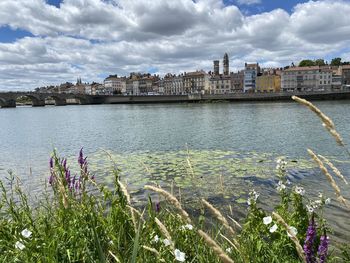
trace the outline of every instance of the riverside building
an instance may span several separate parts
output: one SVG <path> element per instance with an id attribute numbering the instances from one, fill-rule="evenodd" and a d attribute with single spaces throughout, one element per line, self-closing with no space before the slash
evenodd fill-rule
<path id="1" fill-rule="evenodd" d="M 260 68 L 258 63 L 250 63 L 252 64 L 245 63 L 244 78 L 244 92 L 255 92 L 256 86 L 256 78 L 258 75 L 260 71 Z"/>
<path id="2" fill-rule="evenodd" d="M 281 76 L 281 87 L 282 91 L 286 92 L 305 91 L 322 91 L 331 90 L 332 84 L 332 74 L 333 72 L 331 68 L 327 67 L 313 66 L 308 67 L 293 67 L 283 70 Z"/>
<path id="3" fill-rule="evenodd" d="M 110 92 L 108 93 L 115 94 L 121 94 L 126 92 L 126 78 L 124 77 L 119 77 L 116 75 L 111 75 L 105 79 L 104 82 L 104 88 Z"/>
<path id="4" fill-rule="evenodd" d="M 213 72 L 210 76 L 209 81 L 210 85 L 209 90 L 209 94 L 227 94 L 232 92 L 232 84 L 231 77 L 229 74 L 229 61 L 227 53 L 224 54 L 223 63 L 223 74 L 220 74 L 219 69 L 219 61 L 217 60 L 213 61 L 213 67 L 214 71 Z"/>
<path id="5" fill-rule="evenodd" d="M 209 78 L 209 74 L 202 70 L 198 71 L 192 72 L 185 72 L 183 78 L 184 86 L 184 90 L 186 94 L 197 94 L 199 93 L 204 94 L 209 93 L 210 85 Z"/>
<path id="6" fill-rule="evenodd" d="M 280 92 L 281 86 L 281 82 L 280 71 L 279 71 L 272 69 L 271 70 L 267 70 L 262 73 L 262 75 L 256 77 L 256 92 Z"/>

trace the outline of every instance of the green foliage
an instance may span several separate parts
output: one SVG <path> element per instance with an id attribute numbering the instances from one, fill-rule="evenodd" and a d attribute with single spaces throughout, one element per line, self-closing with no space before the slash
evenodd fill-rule
<path id="1" fill-rule="evenodd" d="M 0 201 L 0 262 L 150 262 L 177 262 L 174 251 L 178 249 L 185 254 L 186 262 L 221 262 L 219 258 L 206 242 L 198 234 L 196 230 L 201 228 L 206 230 L 223 250 L 236 262 L 301 262 L 294 245 L 288 236 L 285 227 L 273 219 L 271 223 L 265 224 L 264 220 L 270 213 L 260 208 L 258 204 L 258 193 L 252 191 L 249 197 L 249 210 L 241 231 L 235 236 L 224 230 L 221 223 L 215 224 L 215 220 L 207 218 L 202 214 L 190 225 L 181 218 L 173 207 L 162 202 L 160 211 L 156 210 L 151 198 L 143 211 L 136 213 L 123 187 L 119 182 L 119 170 L 114 171 L 115 182 L 113 190 L 97 184 L 88 172 L 86 159 L 82 159 L 79 184 L 72 184 L 65 161 L 54 154 L 50 182 L 53 191 L 47 193 L 36 207 L 29 206 L 27 198 L 20 188 L 20 184 L 12 175 L 7 185 L 0 181 L 2 195 Z M 297 238 L 303 243 L 310 216 L 305 207 L 303 194 L 297 193 L 295 188 L 288 186 L 288 182 L 284 179 L 285 167 L 283 163 L 279 167 L 281 180 L 279 184 L 281 201 L 274 210 L 290 225 L 298 229 Z M 155 222 L 157 217 L 166 227 L 171 237 L 170 245 L 165 244 L 167 238 Z M 320 212 L 317 218 L 321 228 L 318 235 L 326 228 Z M 276 224 L 277 230 L 271 231 L 272 226 Z M 232 243 L 240 244 L 236 248 Z"/>
<path id="2" fill-rule="evenodd" d="M 325 66 L 326 64 L 324 60 L 325 59 L 316 59 L 314 63 L 315 63 L 316 66 Z"/>
<path id="3" fill-rule="evenodd" d="M 342 65 L 341 60 L 341 58 L 337 57 L 338 58 L 334 58 L 331 60 L 331 64 L 329 65 L 334 66 L 338 66 Z"/>
<path id="4" fill-rule="evenodd" d="M 314 65 L 316 65 L 314 61 L 307 59 L 308 60 L 303 60 L 299 63 L 299 67 L 316 66 Z"/>

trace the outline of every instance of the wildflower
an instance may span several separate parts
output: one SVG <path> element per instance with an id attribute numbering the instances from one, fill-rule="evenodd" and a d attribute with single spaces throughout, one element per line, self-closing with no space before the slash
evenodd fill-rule
<path id="1" fill-rule="evenodd" d="M 165 246 L 170 246 L 171 245 L 171 241 L 169 239 L 165 239 L 164 238 L 163 243 Z"/>
<path id="2" fill-rule="evenodd" d="M 54 180 L 53 174 L 51 174 L 49 178 L 49 181 L 48 181 L 51 186 L 53 184 L 53 180 Z"/>
<path id="3" fill-rule="evenodd" d="M 305 193 L 305 189 L 302 187 L 296 186 L 295 188 L 295 192 L 300 195 L 303 196 Z"/>
<path id="4" fill-rule="evenodd" d="M 232 248 L 230 247 L 226 249 L 226 251 L 227 253 L 231 253 L 232 252 Z"/>
<path id="5" fill-rule="evenodd" d="M 158 212 L 159 214 L 160 210 L 160 202 L 157 202 L 156 205 L 156 209 L 155 207 L 156 212 Z"/>
<path id="6" fill-rule="evenodd" d="M 33 234 L 32 233 L 30 230 L 26 229 L 25 229 L 21 231 L 22 236 L 26 238 L 31 238 L 29 237 Z"/>
<path id="7" fill-rule="evenodd" d="M 326 205 L 330 204 L 331 200 L 332 199 L 328 198 L 326 200 L 325 198 L 325 203 Z"/>
<path id="8" fill-rule="evenodd" d="M 155 237 L 154 235 L 153 242 L 158 243 L 158 242 L 160 239 L 157 234 Z"/>
<path id="9" fill-rule="evenodd" d="M 82 147 L 79 153 L 78 162 L 80 164 L 81 168 L 82 168 L 84 164 L 83 149 Z"/>
<path id="10" fill-rule="evenodd" d="M 185 253 L 181 252 L 179 249 L 175 249 L 174 253 L 175 257 L 176 260 L 182 262 L 186 261 L 185 260 Z"/>
<path id="11" fill-rule="evenodd" d="M 249 198 L 248 198 L 247 203 L 248 205 L 252 205 L 251 204 L 256 202 L 260 194 L 258 193 L 253 189 L 249 194 Z"/>
<path id="12" fill-rule="evenodd" d="M 64 158 L 62 162 L 62 163 L 64 170 L 67 170 L 67 159 Z"/>
<path id="13" fill-rule="evenodd" d="M 183 226 L 182 225 L 181 230 L 189 229 L 187 230 L 193 230 L 193 226 L 191 224 L 187 224 Z"/>
<path id="14" fill-rule="evenodd" d="M 294 236 L 292 235 L 296 236 L 298 232 L 296 228 L 292 226 L 289 226 L 289 231 L 293 234 L 291 235 L 287 230 L 287 235 L 290 237 Z"/>
<path id="15" fill-rule="evenodd" d="M 276 169 L 278 170 L 285 171 L 286 169 L 286 167 L 287 163 L 284 159 L 280 158 L 275 162 L 277 162 Z"/>
<path id="16" fill-rule="evenodd" d="M 276 190 L 280 192 L 286 188 L 286 184 L 285 186 L 282 181 L 279 181 L 276 189 L 278 189 Z"/>
<path id="17" fill-rule="evenodd" d="M 312 214 L 312 217 L 309 223 L 303 248 L 306 258 L 307 263 L 311 263 L 315 262 L 313 252 L 313 246 L 316 236 L 316 228 L 314 220 L 314 216 Z"/>
<path id="18" fill-rule="evenodd" d="M 277 229 L 278 228 L 276 224 L 275 224 L 269 229 L 270 233 L 274 233 Z"/>
<path id="19" fill-rule="evenodd" d="M 326 260 L 328 252 L 329 239 L 327 235 L 325 234 L 320 237 L 320 246 L 319 244 L 318 250 L 319 262 L 322 263 L 326 262 Z"/>
<path id="20" fill-rule="evenodd" d="M 270 216 L 265 217 L 263 219 L 263 223 L 266 225 L 270 224 L 272 221 L 272 217 Z"/>
<path id="21" fill-rule="evenodd" d="M 18 240 L 15 244 L 15 248 L 22 250 L 25 248 L 25 245 L 19 241 Z"/>
<path id="22" fill-rule="evenodd" d="M 309 213 L 313 213 L 314 211 L 314 210 L 313 206 L 309 205 L 306 205 L 306 207 Z"/>
<path id="23" fill-rule="evenodd" d="M 50 157 L 49 164 L 50 168 L 53 169 L 53 159 L 54 158 Z"/>

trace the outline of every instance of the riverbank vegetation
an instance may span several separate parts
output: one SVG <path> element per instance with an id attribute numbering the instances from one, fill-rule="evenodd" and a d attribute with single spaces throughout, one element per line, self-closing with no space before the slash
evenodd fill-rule
<path id="1" fill-rule="evenodd" d="M 316 199 L 309 199 L 303 187 L 294 184 L 286 178 L 286 159 L 276 159 L 277 181 L 276 189 L 280 198 L 278 205 L 267 210 L 261 209 L 259 192 L 252 189 L 247 197 L 247 215 L 239 222 L 225 214 L 205 199 L 195 201 L 202 212 L 198 215 L 189 214 L 185 205 L 180 202 L 178 197 L 157 185 L 146 185 L 144 190 L 149 202 L 141 207 L 135 207 L 133 199 L 120 177 L 120 172 L 117 167 L 112 171 L 114 178 L 114 186 L 110 187 L 97 183 L 97 174 L 91 174 L 87 158 L 81 148 L 78 157 L 79 174 L 74 176 L 66 159 L 54 152 L 49 163 L 50 175 L 44 195 L 37 204 L 31 205 L 26 194 L 22 190 L 21 182 L 13 175 L 0 182 L 1 191 L 0 208 L 0 262 L 234 262 L 348 262 L 350 252 L 344 247 L 342 252 L 334 253 L 329 244 L 333 241 L 329 238 L 331 230 L 324 217 L 323 209 L 331 200 L 322 194 Z M 343 196 L 336 180 L 346 184 L 346 179 L 328 159 L 309 150 L 309 154 L 313 158 L 334 188 L 337 199 L 345 207 L 350 208 L 349 203 Z M 299 102 L 305 104 L 319 116 L 327 129 L 341 147 L 345 146 L 332 121 L 314 106 L 305 101 L 295 98 Z M 337 176 L 335 180 L 331 173 Z"/>

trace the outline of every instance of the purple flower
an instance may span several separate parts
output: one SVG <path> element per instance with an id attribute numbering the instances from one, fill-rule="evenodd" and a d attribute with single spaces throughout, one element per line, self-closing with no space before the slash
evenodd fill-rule
<path id="1" fill-rule="evenodd" d="M 158 212 L 159 214 L 160 210 L 160 202 L 157 202 L 156 205 L 156 212 Z"/>
<path id="2" fill-rule="evenodd" d="M 70 170 L 69 169 L 65 169 L 65 178 L 68 185 L 70 184 L 71 178 Z"/>
<path id="3" fill-rule="evenodd" d="M 320 244 L 318 248 L 318 254 L 320 262 L 321 263 L 325 263 L 327 258 L 329 242 L 329 238 L 328 237 L 325 232 L 325 234 L 320 237 Z"/>
<path id="4" fill-rule="evenodd" d="M 84 163 L 86 160 L 84 160 L 83 152 L 83 148 L 82 147 L 79 153 L 78 162 L 80 164 L 81 168 L 83 167 Z"/>
<path id="5" fill-rule="evenodd" d="M 53 174 L 51 174 L 49 178 L 49 184 L 52 185 L 53 183 Z"/>
<path id="6" fill-rule="evenodd" d="M 306 258 L 307 263 L 312 263 L 316 262 L 315 259 L 313 251 L 313 247 L 316 236 L 316 228 L 314 219 L 314 215 L 312 215 L 312 217 L 309 223 L 308 230 L 307 228 L 306 238 L 303 246 Z"/>
<path id="7" fill-rule="evenodd" d="M 53 159 L 51 156 L 49 162 L 50 169 L 53 169 Z"/>
<path id="8" fill-rule="evenodd" d="M 65 170 L 67 170 L 67 166 L 66 168 L 67 163 L 67 159 L 63 159 L 63 166 Z"/>

